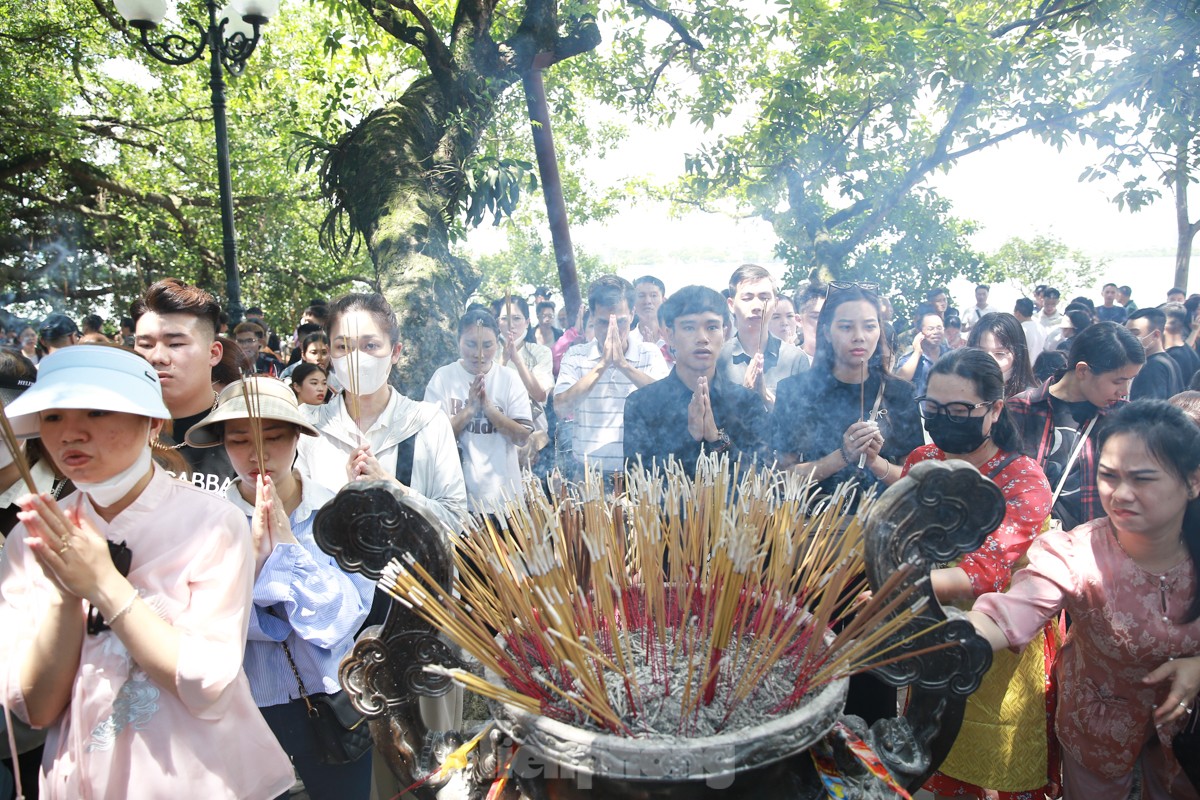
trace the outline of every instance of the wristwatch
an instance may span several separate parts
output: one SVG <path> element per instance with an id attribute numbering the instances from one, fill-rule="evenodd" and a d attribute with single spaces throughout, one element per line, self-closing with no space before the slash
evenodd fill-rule
<path id="1" fill-rule="evenodd" d="M 722 428 L 717 429 L 717 439 L 713 442 L 705 441 L 705 451 L 708 453 L 720 453 L 724 452 L 730 448 L 732 443 L 728 433 Z"/>

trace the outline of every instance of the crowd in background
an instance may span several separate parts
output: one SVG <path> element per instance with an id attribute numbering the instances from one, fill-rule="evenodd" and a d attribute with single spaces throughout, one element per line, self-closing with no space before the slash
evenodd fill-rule
<path id="1" fill-rule="evenodd" d="M 589 466 L 610 475 L 676 458 L 693 475 L 699 458 L 713 454 L 812 477 L 822 493 L 887 487 L 923 461 L 962 459 L 998 485 L 1007 503 L 1003 521 L 979 550 L 933 573 L 933 589 L 944 604 L 961 604 L 997 651 L 997 660 L 969 704 L 959 741 L 926 787 L 940 796 L 1125 797 L 1137 779 L 1148 797 L 1195 797 L 1175 736 L 1195 721 L 1200 679 L 1200 509 L 1200 392 L 1200 296 L 1173 289 L 1162 304 L 1138 308 L 1128 287 L 1105 284 L 1099 304 L 1044 285 L 1006 311 L 991 307 L 986 284 L 960 312 L 944 290 L 932 290 L 904 321 L 872 284 L 832 282 L 782 294 L 766 268 L 743 264 L 724 287 L 667 287 L 656 277 L 598 277 L 573 320 L 544 286 L 528 297 L 484 298 L 462 310 L 456 329 L 458 358 L 436 369 L 419 399 L 406 397 L 388 383 L 406 338 L 385 298 L 367 293 L 311 302 L 299 318 L 270 325 L 255 307 L 232 330 L 213 296 L 173 279 L 154 283 L 117 324 L 54 313 L 34 322 L 5 317 L 0 378 L 45 495 L 25 496 L 9 458 L 0 470 L 3 534 L 13 533 L 0 573 L 0 631 L 25 631 L 0 669 L 26 752 L 15 766 L 56 797 L 155 770 L 162 753 L 126 742 L 119 775 L 97 749 L 109 751 L 167 718 L 203 741 L 208 706 L 184 690 L 194 632 L 157 580 L 138 573 L 141 553 L 162 545 L 129 510 L 170 497 L 224 542 L 246 531 L 246 548 L 178 555 L 185 569 L 213 569 L 240 554 L 246 559 L 241 616 L 214 604 L 207 612 L 249 631 L 237 647 L 248 685 L 228 675 L 218 689 L 251 728 L 264 722 L 279 746 L 257 754 L 266 771 L 257 785 L 235 764 L 195 767 L 217 796 L 276 797 L 293 776 L 280 768 L 289 759 L 311 797 L 367 797 L 372 770 L 368 753 L 331 765 L 306 726 L 307 694 L 338 697 L 337 663 L 374 610 L 371 583 L 344 572 L 315 545 L 310 528 L 317 509 L 351 480 L 389 480 L 453 531 L 506 509 L 530 476 L 577 478 Z M 42 631 L 75 630 L 62 601 L 98 610 L 121 646 L 64 645 Z M 895 691 L 868 676 L 855 676 L 846 709 L 869 722 L 895 714 Z M 87 445 L 127 416 L 136 443 L 101 471 Z M 104 530 L 123 530 L 135 554 L 118 577 L 102 553 Z M 461 694 L 421 708 L 433 730 L 461 724 Z M 125 684 L 97 688 L 86 681 L 116 648 Z M 265 443 L 256 444 L 244 398 L 249 385 L 264 401 Z M 166 654 L 142 641 L 134 622 L 180 640 Z M 64 653 L 74 667 L 49 682 L 28 677 Z M 135 725 L 124 693 L 136 683 L 147 695 Z M 87 548 L 102 567 L 72 566 Z M 130 389 L 123 399 L 105 391 L 105 380 Z"/>

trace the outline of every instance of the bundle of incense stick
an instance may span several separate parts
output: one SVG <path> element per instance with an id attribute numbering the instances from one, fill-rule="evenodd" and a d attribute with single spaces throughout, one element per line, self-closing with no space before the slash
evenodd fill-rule
<path id="1" fill-rule="evenodd" d="M 511 286 L 506 287 L 505 304 L 505 313 L 506 319 L 504 331 L 506 342 L 511 338 L 512 334 L 509 328 L 511 324 L 512 314 L 512 297 Z M 503 364 L 508 364 L 507 349 L 505 349 L 502 359 Z"/>
<path id="2" fill-rule="evenodd" d="M 251 436 L 257 459 L 257 463 L 260 474 L 265 474 L 266 465 L 264 436 L 263 435 L 261 417 L 261 399 L 256 378 L 248 374 L 243 377 L 240 385 L 241 391 L 251 432 Z"/>
<path id="3" fill-rule="evenodd" d="M 455 541 L 457 574 L 452 591 L 446 591 L 413 559 L 391 562 L 378 585 L 476 658 L 500 683 L 460 670 L 444 671 L 473 692 L 549 717 L 622 735 L 705 735 L 735 728 L 795 709 L 809 694 L 830 682 L 900 657 L 885 642 L 924 607 L 908 591 L 893 592 L 909 575 L 903 569 L 867 601 L 853 605 L 866 588 L 860 520 L 872 500 L 861 503 L 857 516 L 848 511 L 848 492 L 817 500 L 812 482 L 790 474 L 741 469 L 716 456 L 700 460 L 694 481 L 676 464 L 657 470 L 630 469 L 625 497 L 606 498 L 598 472 L 553 498 L 531 484 L 521 502 L 508 503 L 504 526 L 488 523 Z M 838 621 L 845 625 L 830 643 L 826 635 Z"/>
<path id="4" fill-rule="evenodd" d="M 18 469 L 19 474 L 29 491 L 36 495 L 38 490 L 32 476 L 31 470 L 24 453 L 9 421 L 3 400 L 0 398 L 0 433 L 3 437 L 5 445 L 9 450 Z"/>
<path id="5" fill-rule="evenodd" d="M 355 320 L 353 337 L 347 357 L 347 374 L 349 386 L 345 387 L 348 395 L 350 416 L 356 427 L 360 420 L 359 408 L 359 401 L 360 381 L 359 368 L 360 364 L 359 335 L 357 320 Z"/>

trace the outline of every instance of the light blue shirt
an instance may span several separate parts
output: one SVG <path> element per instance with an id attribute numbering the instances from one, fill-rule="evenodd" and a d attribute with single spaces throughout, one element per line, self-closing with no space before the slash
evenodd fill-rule
<path id="1" fill-rule="evenodd" d="M 253 613 L 250 617 L 244 667 L 255 703 L 260 707 L 283 704 L 300 696 L 299 687 L 281 643 L 286 641 L 308 694 L 339 691 L 338 667 L 370 610 L 376 583 L 362 575 L 346 573 L 316 545 L 312 532 L 316 512 L 335 495 L 312 480 L 303 482 L 301 502 L 289 517 L 296 544 L 277 544 L 265 562 L 253 585 Z M 237 481 L 229 486 L 227 497 L 250 518 L 255 508 L 239 495 Z"/>

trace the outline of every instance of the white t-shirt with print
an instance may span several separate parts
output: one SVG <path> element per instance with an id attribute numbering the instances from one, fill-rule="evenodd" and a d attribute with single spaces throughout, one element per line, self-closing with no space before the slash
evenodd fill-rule
<path id="1" fill-rule="evenodd" d="M 520 496 L 521 476 L 517 446 L 495 427 L 481 411 L 466 426 L 458 436 L 469 508 L 472 512 L 492 513 L 500 511 L 505 499 Z M 486 373 L 484 384 L 488 398 L 506 417 L 529 425 L 532 416 L 529 397 L 519 376 L 512 367 L 495 365 Z M 436 370 L 425 390 L 424 399 L 439 406 L 452 418 L 467 406 L 470 389 L 475 377 L 457 361 Z"/>

